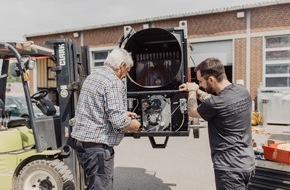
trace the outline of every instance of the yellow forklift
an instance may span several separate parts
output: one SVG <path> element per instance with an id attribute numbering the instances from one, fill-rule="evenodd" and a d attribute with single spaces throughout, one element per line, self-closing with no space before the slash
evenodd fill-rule
<path id="1" fill-rule="evenodd" d="M 60 115 L 55 115 L 56 111 L 51 101 L 47 98 L 48 90 L 42 90 L 36 93 L 31 96 L 28 83 L 29 79 L 29 69 L 33 69 L 36 57 L 44 57 L 55 59 L 54 51 L 49 49 L 34 45 L 28 42 L 22 43 L 12 43 L 0 42 L 0 72 L 1 76 L 0 81 L 0 175 L 0 190 L 25 190 L 42 189 L 40 190 L 84 189 L 84 178 L 73 150 L 67 143 L 68 137 L 65 137 L 65 129 L 69 130 L 68 126 L 69 118 L 73 118 L 74 104 L 73 97 L 71 92 L 66 93 L 62 91 L 62 95 L 68 101 L 61 101 Z M 21 78 L 23 89 L 23 96 L 25 96 L 27 106 L 29 113 L 29 118 L 24 118 L 11 116 L 5 106 L 7 80 L 9 69 L 12 76 Z M 65 64 L 65 61 L 76 62 L 77 53 L 72 53 L 66 57 L 61 51 L 65 44 L 67 50 L 75 51 L 74 44 L 70 41 L 64 39 L 63 43 L 58 43 L 60 50 L 58 55 L 63 57 L 57 60 Z M 42 111 L 44 115 L 39 117 L 35 117 L 32 104 L 36 104 L 38 108 Z M 74 76 L 66 71 L 74 71 L 73 67 L 61 72 L 60 80 L 63 78 L 68 78 L 66 75 Z M 78 64 L 69 64 L 76 69 Z M 64 84 L 65 81 L 60 81 L 60 85 Z M 72 85 L 72 88 L 76 89 L 76 85 Z M 56 66 L 56 72 L 60 69 Z M 72 81 L 77 81 L 75 77 Z"/>

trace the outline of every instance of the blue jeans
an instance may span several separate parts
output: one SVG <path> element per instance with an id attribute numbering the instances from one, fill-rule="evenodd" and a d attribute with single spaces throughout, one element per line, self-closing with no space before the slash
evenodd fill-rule
<path id="1" fill-rule="evenodd" d="M 112 190 L 113 188 L 113 183 L 114 161 L 114 149 L 111 147 L 96 147 L 84 148 L 81 143 L 80 143 L 76 145 L 76 150 L 79 161 L 81 165 L 84 170 L 86 177 L 86 181 L 88 185 L 86 190 Z"/>
<path id="2" fill-rule="evenodd" d="M 216 190 L 247 190 L 252 176 L 254 175 L 254 171 L 246 172 L 236 172 L 230 171 L 216 170 L 214 171 L 215 175 Z"/>

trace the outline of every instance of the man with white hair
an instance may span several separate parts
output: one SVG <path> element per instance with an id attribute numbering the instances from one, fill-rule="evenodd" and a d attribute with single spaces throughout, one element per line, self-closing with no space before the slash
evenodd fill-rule
<path id="1" fill-rule="evenodd" d="M 75 123 L 71 135 L 76 141 L 76 147 L 77 155 L 86 175 L 88 184 L 88 190 L 106 190 L 113 189 L 114 154 L 114 150 L 113 147 L 119 144 L 123 138 L 126 131 L 137 132 L 141 124 L 136 118 L 136 113 L 128 112 L 127 109 L 127 101 L 126 90 L 123 81 L 133 64 L 132 56 L 125 50 L 120 48 L 116 48 L 110 53 L 105 61 L 103 66 L 98 67 L 97 71 L 87 77 L 82 86 L 76 112 Z"/>

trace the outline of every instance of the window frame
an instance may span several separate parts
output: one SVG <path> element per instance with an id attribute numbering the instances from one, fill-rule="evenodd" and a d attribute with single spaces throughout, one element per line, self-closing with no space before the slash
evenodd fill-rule
<path id="1" fill-rule="evenodd" d="M 113 49 L 117 48 L 117 46 L 108 46 L 106 47 L 91 48 L 89 49 L 90 55 L 90 71 L 91 73 L 95 71 L 94 70 L 99 66 L 95 66 L 95 63 L 99 62 L 103 62 L 104 64 L 105 58 L 103 59 L 97 59 L 93 58 L 95 57 L 94 55 L 95 53 L 106 52 L 109 54 Z M 100 66 L 102 66 L 101 64 Z"/>
<path id="2" fill-rule="evenodd" d="M 290 66 L 288 66 L 288 73 L 282 73 L 284 72 L 278 73 L 267 73 L 267 66 L 272 66 L 279 65 L 281 66 L 286 65 L 284 66 L 290 65 L 290 39 L 290 34 L 282 34 L 280 35 L 276 35 L 264 36 L 263 39 L 263 83 L 262 87 L 267 90 L 289 90 L 290 88 Z M 288 35 L 288 45 L 286 46 L 277 46 L 271 47 L 267 47 L 267 39 L 272 39 L 276 38 L 287 37 Z M 287 78 L 288 76 L 287 82 L 287 86 L 278 86 L 280 84 L 277 84 L 277 86 L 269 86 L 268 87 L 266 83 L 267 79 L 282 78 Z M 272 52 L 279 52 L 288 51 L 289 51 L 289 52 L 286 57 L 288 58 L 284 60 L 279 59 L 269 60 L 267 57 L 267 53 Z"/>

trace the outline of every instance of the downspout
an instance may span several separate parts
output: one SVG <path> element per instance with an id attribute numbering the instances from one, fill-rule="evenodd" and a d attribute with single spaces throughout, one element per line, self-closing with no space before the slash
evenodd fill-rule
<path id="1" fill-rule="evenodd" d="M 247 10 L 246 13 L 246 87 L 250 92 L 250 78 L 251 64 L 250 66 L 251 60 L 251 54 L 250 56 L 251 50 L 251 25 L 250 20 L 251 22 L 251 17 L 250 10 Z"/>
<path id="2" fill-rule="evenodd" d="M 84 45 L 83 41 L 84 43 L 83 36 L 83 31 L 81 31 L 80 34 L 80 46 L 83 46 Z"/>

